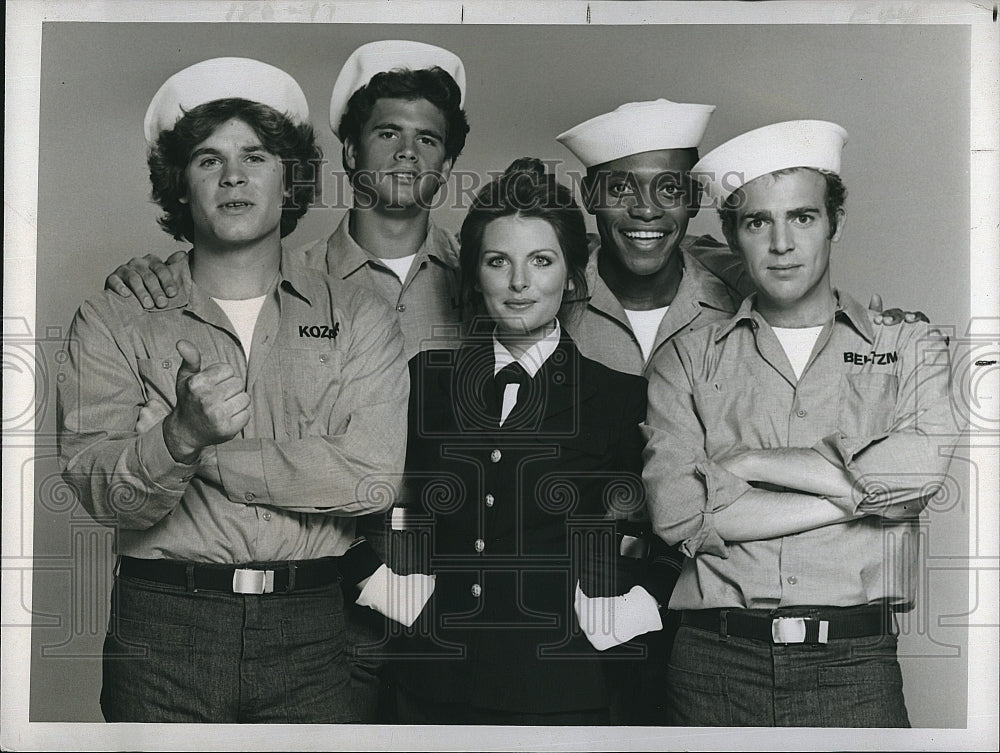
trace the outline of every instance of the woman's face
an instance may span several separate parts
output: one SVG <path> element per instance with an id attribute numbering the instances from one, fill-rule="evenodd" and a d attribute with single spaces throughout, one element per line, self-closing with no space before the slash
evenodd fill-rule
<path id="1" fill-rule="evenodd" d="M 513 343 L 523 349 L 538 341 L 548 333 L 561 305 L 568 278 L 567 264 L 554 229 L 547 221 L 539 218 L 525 218 L 514 215 L 493 220 L 485 228 L 477 275 L 476 289 L 482 294 L 488 314 L 496 324 L 498 339 L 508 347 Z"/>

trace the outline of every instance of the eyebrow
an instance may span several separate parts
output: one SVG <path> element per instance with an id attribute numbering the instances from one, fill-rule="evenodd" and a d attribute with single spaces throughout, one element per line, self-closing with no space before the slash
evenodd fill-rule
<path id="1" fill-rule="evenodd" d="M 389 121 L 372 124 L 371 131 L 386 129 L 400 131 L 405 130 L 404 127 L 396 123 Z M 443 134 L 433 129 L 419 129 L 417 132 L 418 135 L 428 135 L 440 140 L 444 140 Z"/>
<path id="2" fill-rule="evenodd" d="M 815 206 L 803 206 L 787 210 L 784 214 L 786 217 L 804 214 L 820 214 L 820 209 Z M 754 219 L 760 219 L 769 220 L 773 219 L 773 213 L 769 210 L 759 210 L 759 211 L 747 213 L 741 216 L 741 220 Z"/>
<path id="3" fill-rule="evenodd" d="M 191 155 L 190 159 L 192 160 L 199 156 L 206 155 L 218 155 L 222 154 L 219 150 L 213 147 L 202 147 L 194 150 Z M 261 144 L 255 143 L 241 148 L 240 151 L 244 154 L 261 151 L 265 152 L 269 151 Z"/>

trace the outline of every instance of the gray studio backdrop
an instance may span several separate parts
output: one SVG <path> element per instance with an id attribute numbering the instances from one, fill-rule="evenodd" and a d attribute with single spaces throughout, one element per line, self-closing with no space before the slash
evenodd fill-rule
<path id="1" fill-rule="evenodd" d="M 935 321 L 964 333 L 969 321 L 969 36 L 966 28 L 938 26 L 511 26 L 48 23 L 43 27 L 38 215 L 37 324 L 41 354 L 56 350 L 80 301 L 99 292 L 105 277 L 120 261 L 149 252 L 164 256 L 181 247 L 157 227 L 145 169 L 142 118 L 152 95 L 168 76 L 185 66 L 213 56 L 251 56 L 282 67 L 298 79 L 306 93 L 325 154 L 326 208 L 312 209 L 285 243 L 295 246 L 331 233 L 347 205 L 340 168 L 340 147 L 327 126 L 329 94 L 338 69 L 356 45 L 379 39 L 413 39 L 448 47 L 464 59 L 468 76 L 467 108 L 472 130 L 445 203 L 433 213 L 437 223 L 457 231 L 468 202 L 458 190 L 523 154 L 563 161 L 559 169 L 568 175 L 582 168 L 553 138 L 566 128 L 627 101 L 665 98 L 718 105 L 702 145 L 704 151 L 745 130 L 784 119 L 833 119 L 850 132 L 842 172 L 849 190 L 847 227 L 833 259 L 836 283 L 865 302 L 876 291 L 890 304 L 923 310 Z M 97 527 L 58 481 L 54 436 L 54 386 L 42 377 L 35 466 L 33 630 L 30 701 L 30 721 L 98 721 L 102 646 L 111 580 L 111 531 Z M 968 463 L 958 458 L 946 496 L 932 504 L 923 538 L 917 610 L 904 620 L 900 654 L 912 722 L 923 727 L 965 726 L 966 708 L 968 575 L 945 564 L 968 554 L 969 513 Z M 694 223 L 694 231 L 719 233 L 715 216 L 705 209 Z"/>

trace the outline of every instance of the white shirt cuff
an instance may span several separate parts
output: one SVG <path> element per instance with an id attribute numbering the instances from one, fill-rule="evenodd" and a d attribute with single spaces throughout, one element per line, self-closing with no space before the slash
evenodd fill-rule
<path id="1" fill-rule="evenodd" d="M 582 630 L 595 649 L 601 651 L 626 642 L 639 635 L 663 629 L 656 599 L 641 586 L 634 586 L 628 593 L 613 597 L 589 597 L 584 594 L 578 582 L 576 587 L 574 609 Z"/>
<path id="2" fill-rule="evenodd" d="M 417 573 L 401 576 L 396 574 L 384 564 L 371 575 L 356 601 L 359 605 L 369 607 L 386 617 L 410 628 L 432 595 L 435 585 L 435 576 Z"/>

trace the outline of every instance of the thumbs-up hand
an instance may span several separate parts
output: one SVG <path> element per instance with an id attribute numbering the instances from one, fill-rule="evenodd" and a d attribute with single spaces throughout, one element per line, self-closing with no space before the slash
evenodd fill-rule
<path id="1" fill-rule="evenodd" d="M 163 421 L 163 434 L 165 443 L 173 458 L 179 462 L 192 463 L 196 461 L 201 450 L 205 447 L 225 442 L 241 431 L 250 419 L 250 398 L 243 388 L 243 383 L 229 364 L 219 363 L 203 367 L 200 351 L 193 343 L 182 339 L 175 346 L 183 360 L 176 376 L 176 407 Z"/>

